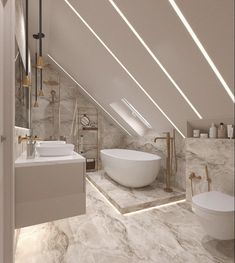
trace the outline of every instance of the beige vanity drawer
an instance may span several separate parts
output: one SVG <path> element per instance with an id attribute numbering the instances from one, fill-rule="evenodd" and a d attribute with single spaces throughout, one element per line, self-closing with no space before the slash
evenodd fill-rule
<path id="1" fill-rule="evenodd" d="M 17 167 L 15 170 L 15 193 L 16 209 L 15 214 L 16 228 L 56 220 L 62 218 L 69 217 L 85 213 L 85 162 L 78 163 L 70 163 L 62 164 L 44 165 L 25 167 Z"/>

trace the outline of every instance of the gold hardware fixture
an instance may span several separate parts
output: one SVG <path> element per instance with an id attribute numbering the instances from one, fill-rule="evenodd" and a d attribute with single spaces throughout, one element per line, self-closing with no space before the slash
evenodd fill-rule
<path id="1" fill-rule="evenodd" d="M 30 87 L 31 85 L 31 80 L 29 76 L 27 74 L 24 78 L 23 83 L 23 87 Z"/>
<path id="2" fill-rule="evenodd" d="M 168 192 L 172 192 L 173 190 L 170 184 L 172 174 L 173 176 L 172 166 L 173 160 L 172 162 L 173 156 L 173 149 L 174 147 L 175 163 L 175 171 L 177 171 L 177 161 L 176 157 L 175 138 L 175 131 L 173 131 L 173 137 L 170 136 L 170 132 L 166 132 L 163 134 L 166 134 L 166 137 L 156 137 L 154 140 L 155 143 L 158 139 L 162 139 L 166 140 L 167 151 L 166 164 L 166 176 L 165 178 L 166 182 L 166 186 L 164 189 L 164 191 Z"/>
<path id="3" fill-rule="evenodd" d="M 51 86 L 58 86 L 59 84 L 60 83 L 54 80 L 46 80 L 42 82 L 45 84 Z"/>
<path id="4" fill-rule="evenodd" d="M 37 101 L 35 101 L 33 107 L 35 107 L 35 108 L 39 107 L 39 105 Z"/>
<path id="5" fill-rule="evenodd" d="M 42 56 L 38 56 L 37 61 L 36 67 L 39 69 L 43 69 L 45 64 L 44 61 L 43 57 Z"/>
<path id="6" fill-rule="evenodd" d="M 206 164 L 205 166 L 206 178 L 206 179 L 208 183 L 208 191 L 209 193 L 211 189 L 210 186 L 211 182 L 212 182 L 211 178 L 209 178 L 208 168 Z"/>
<path id="7" fill-rule="evenodd" d="M 38 97 L 39 96 L 43 97 L 44 95 L 43 90 L 40 89 L 38 93 Z"/>
<path id="8" fill-rule="evenodd" d="M 203 178 L 200 176 L 195 176 L 197 175 L 193 172 L 192 172 L 189 177 L 189 178 L 191 181 L 191 191 L 192 197 L 194 195 L 193 190 L 193 179 L 201 180 Z"/>
<path id="9" fill-rule="evenodd" d="M 36 136 L 29 136 L 25 135 L 27 136 L 18 136 L 18 144 L 22 143 L 22 142 L 30 140 L 37 141 L 41 141 L 42 139 Z"/>
<path id="10" fill-rule="evenodd" d="M 189 177 L 190 180 L 195 179 L 201 180 L 203 178 L 200 176 L 195 176 L 197 175 L 193 172 L 192 172 Z"/>

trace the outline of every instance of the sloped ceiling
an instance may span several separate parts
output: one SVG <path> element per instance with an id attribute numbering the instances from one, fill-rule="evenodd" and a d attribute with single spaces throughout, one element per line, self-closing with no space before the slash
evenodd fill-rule
<path id="1" fill-rule="evenodd" d="M 70 0 L 69 2 L 103 42 L 101 43 L 67 4 L 64 0 L 44 0 L 44 21 L 43 25 L 46 36 L 44 43 L 45 56 L 48 53 L 67 71 L 123 126 L 134 135 L 132 128 L 110 107 L 110 103 L 120 101 L 124 96 L 137 109 L 158 133 L 170 130 L 175 126 L 182 134 L 186 136 L 187 121 L 199 119 L 198 115 L 189 105 L 159 66 L 149 54 L 108 0 Z M 203 119 L 212 119 L 233 116 L 233 103 L 209 65 L 187 31 L 177 15 L 167 0 L 116 0 L 115 2 L 123 13 L 168 72 L 175 82 L 199 113 Z M 233 0 L 221 0 L 177 0 L 176 2 L 208 52 L 231 89 L 233 90 Z M 38 0 L 31 0 L 30 5 L 30 34 L 37 32 L 37 14 Z M 35 44 L 31 38 L 31 49 L 34 50 Z M 110 52 L 103 45 L 105 44 Z"/>

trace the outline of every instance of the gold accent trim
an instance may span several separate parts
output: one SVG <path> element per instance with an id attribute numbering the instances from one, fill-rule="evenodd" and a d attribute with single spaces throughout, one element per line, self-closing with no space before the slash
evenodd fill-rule
<path id="1" fill-rule="evenodd" d="M 201 180 L 203 178 L 200 176 L 195 176 L 197 175 L 193 172 L 192 172 L 189 177 L 189 178 L 191 181 L 191 191 L 192 197 L 194 195 L 193 188 L 193 179 Z"/>
<path id="2" fill-rule="evenodd" d="M 43 57 L 42 56 L 38 56 L 37 61 L 36 67 L 39 69 L 43 69 L 45 64 L 44 61 Z"/>
<path id="3" fill-rule="evenodd" d="M 31 84 L 31 80 L 29 76 L 27 75 L 24 77 L 23 84 L 22 83 L 23 87 L 29 87 L 33 84 Z"/>
<path id="4" fill-rule="evenodd" d="M 35 101 L 34 105 L 32 106 L 36 108 L 40 106 L 39 105 L 37 101 Z"/>
<path id="5" fill-rule="evenodd" d="M 40 89 L 38 95 L 38 96 L 43 97 L 44 95 L 43 90 Z"/>
<path id="6" fill-rule="evenodd" d="M 212 181 L 210 177 L 209 179 L 208 167 L 209 166 L 205 165 L 206 179 L 208 183 L 208 192 L 210 192 L 211 188 L 210 186 Z"/>

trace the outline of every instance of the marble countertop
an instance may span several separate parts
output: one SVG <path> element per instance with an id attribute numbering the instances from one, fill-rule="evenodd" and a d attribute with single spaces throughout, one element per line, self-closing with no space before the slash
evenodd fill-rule
<path id="1" fill-rule="evenodd" d="M 85 158 L 79 154 L 75 152 L 73 152 L 73 155 L 67 156 L 46 157 L 41 157 L 37 155 L 32 159 L 27 159 L 26 156 L 26 152 L 24 152 L 20 157 L 16 159 L 15 164 L 15 168 L 18 167 L 36 166 L 41 165 L 46 165 L 57 164 L 68 163 L 85 162 Z"/>

